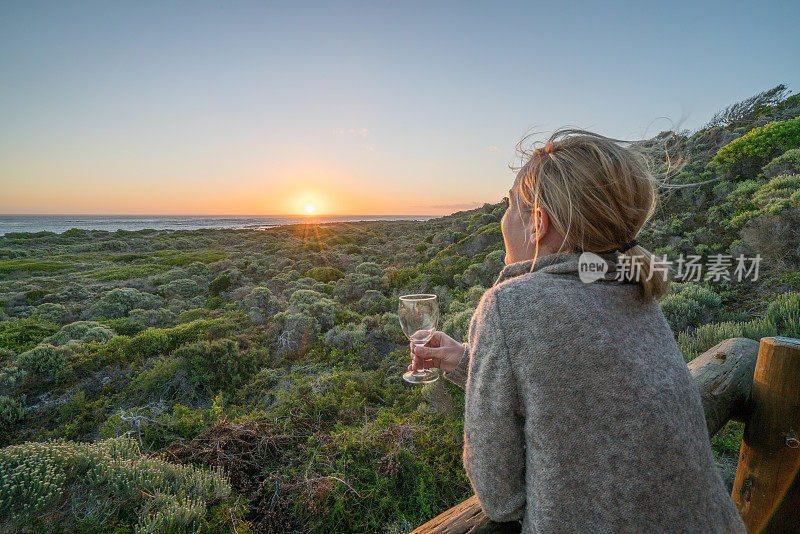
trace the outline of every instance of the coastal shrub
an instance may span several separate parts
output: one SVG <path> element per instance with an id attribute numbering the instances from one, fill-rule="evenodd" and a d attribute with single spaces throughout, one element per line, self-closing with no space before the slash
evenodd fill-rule
<path id="1" fill-rule="evenodd" d="M 163 265 L 153 264 L 147 264 L 145 265 L 135 265 L 111 267 L 93 270 L 88 272 L 88 276 L 96 280 L 101 281 L 129 280 L 135 278 L 141 278 L 162 273 L 170 268 Z"/>
<path id="2" fill-rule="evenodd" d="M 781 155 L 775 158 L 762 168 L 762 172 L 766 178 L 773 178 L 777 176 L 784 175 L 800 174 L 800 148 L 796 148 L 787 151 Z"/>
<path id="3" fill-rule="evenodd" d="M 159 308 L 157 309 L 134 309 L 129 312 L 128 317 L 131 321 L 147 327 L 157 327 L 164 326 L 174 321 L 175 321 L 175 314 L 171 311 L 165 308 Z"/>
<path id="4" fill-rule="evenodd" d="M 743 136 L 729 143 L 721 148 L 711 162 L 737 174 L 754 173 L 773 157 L 788 150 L 800 147 L 800 116 L 790 120 L 772 122 L 764 126 L 753 129 Z"/>
<path id="5" fill-rule="evenodd" d="M 132 309 L 155 309 L 163 306 L 163 300 L 159 297 L 149 293 L 145 293 L 133 288 L 117 288 L 108 292 L 102 297 L 100 301 L 91 306 L 88 311 L 88 317 L 94 317 L 117 318 L 126 316 Z"/>
<path id="6" fill-rule="evenodd" d="M 367 337 L 366 327 L 362 324 L 348 324 L 344 325 L 338 325 L 328 331 L 325 336 L 325 344 L 334 346 L 340 349 L 344 352 L 356 352 L 366 343 Z"/>
<path id="7" fill-rule="evenodd" d="M 18 396 L 9 396 L 0 394 L 0 430 L 2 430 L 12 426 L 18 422 L 23 420 L 25 412 L 24 407 L 26 398 L 24 395 Z"/>
<path id="8" fill-rule="evenodd" d="M 46 380 L 52 380 L 56 377 L 57 373 L 63 369 L 71 352 L 68 347 L 59 347 L 47 344 L 42 344 L 34 348 L 24 352 L 17 357 L 17 364 L 28 372 L 33 372 Z"/>
<path id="9" fill-rule="evenodd" d="M 345 275 L 341 270 L 331 267 L 314 267 L 306 272 L 305 276 L 312 278 L 317 281 L 326 283 L 336 281 L 344 277 Z"/>
<path id="10" fill-rule="evenodd" d="M 209 297 L 205 302 L 205 307 L 210 310 L 217 310 L 223 306 L 223 302 L 221 298 L 215 296 L 213 297 Z"/>
<path id="11" fill-rule="evenodd" d="M 467 338 L 468 330 L 471 319 L 475 309 L 470 307 L 454 314 L 447 318 L 442 325 L 441 330 L 455 339 L 462 342 L 466 342 Z"/>
<path id="12" fill-rule="evenodd" d="M 678 337 L 678 344 L 687 362 L 692 360 L 724 339 L 735 337 L 745 337 L 756 340 L 769 336 L 782 336 L 796 338 L 800 338 L 800 293 L 784 293 L 770 303 L 762 317 L 748 321 L 729 321 L 703 325 L 690 332 L 682 332 Z"/>
<path id="13" fill-rule="evenodd" d="M 698 284 L 688 282 L 686 283 L 674 283 L 670 285 L 669 293 L 660 300 L 660 304 L 665 316 L 673 331 L 680 332 L 691 326 L 696 326 L 704 322 L 710 321 L 721 305 L 721 297 L 712 291 Z"/>
<path id="14" fill-rule="evenodd" d="M 259 286 L 252 289 L 252 290 L 243 300 L 245 307 L 249 309 L 257 309 L 266 316 L 271 316 L 279 310 L 280 304 L 274 296 L 271 290 L 266 287 Z"/>
<path id="15" fill-rule="evenodd" d="M 163 404 L 150 404 L 146 406 L 119 410 L 110 417 L 100 426 L 99 433 L 102 438 L 111 438 L 123 436 L 129 436 L 137 440 L 142 447 L 157 450 L 177 440 L 190 440 L 199 434 L 205 425 L 205 413 L 201 410 L 195 410 L 180 404 L 175 404 L 171 411 L 165 408 Z"/>
<path id="16" fill-rule="evenodd" d="M 170 346 L 168 335 L 164 330 L 158 329 L 147 329 L 134 336 L 126 345 L 124 349 L 126 356 L 137 359 L 146 358 L 169 352 Z"/>
<path id="17" fill-rule="evenodd" d="M 187 367 L 187 363 L 185 359 L 172 356 L 162 356 L 144 361 L 134 367 L 130 374 L 130 380 L 124 391 L 124 397 L 127 405 L 147 405 L 178 402 L 185 404 L 194 404 L 200 400 L 200 396 L 194 386 L 190 383 Z M 111 433 L 107 437 L 112 437 Z"/>
<path id="18" fill-rule="evenodd" d="M 28 272 L 53 272 L 70 268 L 71 264 L 63 262 L 40 260 L 35 260 L 34 259 L 17 259 L 0 261 L 0 274 L 17 271 Z"/>
<path id="19" fill-rule="evenodd" d="M 36 345 L 44 339 L 56 332 L 58 328 L 54 325 L 44 323 L 40 323 L 37 319 L 31 318 L 20 319 L 0 322 L 0 348 L 16 351 L 25 350 Z"/>
<path id="20" fill-rule="evenodd" d="M 360 299 L 357 304 L 357 308 L 360 313 L 369 314 L 379 313 L 381 312 L 386 300 L 384 296 L 380 291 L 372 290 L 367 290 Z"/>
<path id="21" fill-rule="evenodd" d="M 168 298 L 178 297 L 187 298 L 194 296 L 200 293 L 200 286 L 194 280 L 185 278 L 175 280 L 163 285 L 158 288 L 158 292 L 162 295 Z"/>
<path id="22" fill-rule="evenodd" d="M 133 336 L 147 328 L 140 323 L 132 320 L 128 317 L 124 317 L 125 318 L 109 319 L 103 320 L 103 323 L 114 331 L 117 335 L 126 336 Z"/>
<path id="23" fill-rule="evenodd" d="M 137 525 L 137 532 L 191 531 L 207 526 L 205 519 L 209 504 L 227 498 L 231 492 L 230 484 L 220 469 L 209 469 L 171 464 L 163 460 L 142 455 L 137 444 L 131 438 L 121 437 L 90 443 L 55 441 L 39 443 L 29 442 L 0 449 L 0 523 L 12 530 L 52 528 L 57 525 L 68 530 L 83 530 L 82 522 L 92 517 L 94 527 L 112 527 L 118 519 Z"/>
<path id="24" fill-rule="evenodd" d="M 382 274 L 382 269 L 377 263 L 373 262 L 363 262 L 356 267 L 355 272 L 359 274 L 370 276 L 375 276 L 380 277 Z"/>
<path id="25" fill-rule="evenodd" d="M 348 273 L 345 277 L 341 279 L 335 284 L 333 296 L 336 301 L 343 302 L 350 302 L 357 301 L 367 290 L 379 290 L 381 287 L 381 277 L 376 275 L 371 275 L 364 273 Z"/>
<path id="26" fill-rule="evenodd" d="M 25 369 L 18 367 L 0 367 L 0 390 L 4 391 L 8 391 L 16 387 L 24 380 L 28 373 Z"/>
<path id="27" fill-rule="evenodd" d="M 240 352 L 236 342 L 229 339 L 223 339 L 218 341 L 208 342 L 202 341 L 183 346 L 174 352 L 175 358 L 183 358 L 187 363 L 190 382 L 197 387 L 202 386 L 210 392 L 221 389 L 226 390 L 240 386 L 257 370 L 258 361 L 254 353 L 250 351 Z"/>
<path id="28" fill-rule="evenodd" d="M 104 342 L 115 336 L 114 332 L 107 326 L 97 322 L 91 321 L 78 321 L 63 326 L 59 331 L 48 338 L 44 339 L 44 343 L 56 346 L 62 346 L 70 344 L 72 342 L 84 343 L 90 341 Z"/>
<path id="29" fill-rule="evenodd" d="M 195 262 L 199 262 L 204 264 L 216 262 L 228 258 L 228 253 L 223 250 L 202 250 L 200 251 L 181 253 L 164 257 L 160 261 L 166 265 L 173 266 L 184 266 L 189 265 Z"/>
<path id="30" fill-rule="evenodd" d="M 334 326 L 337 316 L 337 307 L 334 301 L 315 291 L 306 289 L 294 291 L 289 300 L 288 310 L 280 312 L 274 316 L 275 322 L 281 326 L 281 332 L 278 337 L 278 347 L 283 352 L 292 352 L 302 348 L 314 341 L 324 332 Z"/>
<path id="31" fill-rule="evenodd" d="M 216 297 L 221 293 L 228 290 L 232 286 L 231 282 L 230 277 L 228 273 L 223 273 L 213 280 L 209 285 L 209 291 L 212 295 Z"/>
<path id="32" fill-rule="evenodd" d="M 62 304 L 48 302 L 38 305 L 32 315 L 34 317 L 40 321 L 55 324 L 65 324 L 72 321 L 72 313 Z"/>
<path id="33" fill-rule="evenodd" d="M 41 289 L 37 288 L 35 289 L 29 290 L 24 293 L 24 295 L 26 302 L 31 304 L 35 304 L 48 294 L 48 292 Z"/>

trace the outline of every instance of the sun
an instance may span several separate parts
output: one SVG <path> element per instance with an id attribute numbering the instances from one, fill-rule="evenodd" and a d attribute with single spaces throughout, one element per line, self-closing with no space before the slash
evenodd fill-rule
<path id="1" fill-rule="evenodd" d="M 315 211 L 315 207 L 312 203 L 308 203 L 304 206 L 304 210 L 305 214 L 310 215 L 314 213 Z"/>

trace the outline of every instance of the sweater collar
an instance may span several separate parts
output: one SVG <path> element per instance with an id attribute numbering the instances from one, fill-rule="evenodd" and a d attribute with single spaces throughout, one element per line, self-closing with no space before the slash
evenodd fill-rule
<path id="1" fill-rule="evenodd" d="M 538 257 L 535 262 L 531 259 L 507 265 L 501 271 L 494 285 L 498 285 L 509 279 L 533 272 L 540 272 L 549 274 L 572 275 L 578 276 L 581 253 L 577 252 L 561 252 Z M 616 266 L 617 254 L 613 252 L 598 256 L 608 264 L 608 269 L 605 275 L 604 280 L 616 280 Z"/>

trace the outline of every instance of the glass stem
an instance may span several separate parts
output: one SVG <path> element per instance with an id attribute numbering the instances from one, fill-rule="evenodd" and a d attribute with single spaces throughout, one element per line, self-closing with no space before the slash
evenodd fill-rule
<path id="1" fill-rule="evenodd" d="M 425 373 L 424 364 L 423 360 L 420 357 L 420 362 L 422 363 L 422 367 L 419 368 L 413 372 L 414 375 L 419 376 L 423 375 Z M 414 358 L 413 350 L 412 353 L 412 363 Z"/>

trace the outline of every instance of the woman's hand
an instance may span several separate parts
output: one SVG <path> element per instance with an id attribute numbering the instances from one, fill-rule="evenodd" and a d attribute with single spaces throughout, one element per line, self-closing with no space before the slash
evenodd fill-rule
<path id="1" fill-rule="evenodd" d="M 415 370 L 423 368 L 430 368 L 434 367 L 446 372 L 452 371 L 456 366 L 464 353 L 465 347 L 450 337 L 437 330 L 425 346 L 417 347 L 410 343 L 413 359 L 412 364 L 408 365 L 408 370 Z"/>

